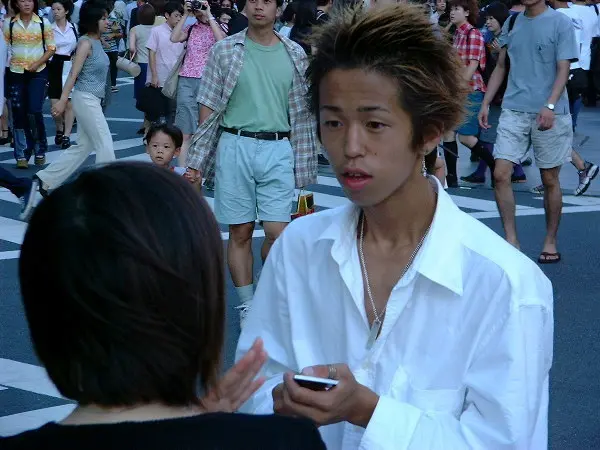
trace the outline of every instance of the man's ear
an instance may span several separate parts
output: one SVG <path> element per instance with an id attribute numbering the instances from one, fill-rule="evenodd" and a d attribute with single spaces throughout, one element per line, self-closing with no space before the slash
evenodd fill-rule
<path id="1" fill-rule="evenodd" d="M 428 154 L 436 148 L 440 144 L 443 134 L 440 130 L 429 130 L 424 134 L 422 150 L 421 148 L 423 156 Z"/>

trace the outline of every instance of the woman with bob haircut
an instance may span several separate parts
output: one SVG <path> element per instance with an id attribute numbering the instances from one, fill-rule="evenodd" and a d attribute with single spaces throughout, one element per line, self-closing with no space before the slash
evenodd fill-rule
<path id="1" fill-rule="evenodd" d="M 160 167 L 144 163 L 117 163 L 89 170 L 52 192 L 35 210 L 22 245 L 19 272 L 23 302 L 35 351 L 61 394 L 79 404 L 64 420 L 0 441 L 2 450 L 55 448 L 118 449 L 325 449 L 317 428 L 306 419 L 232 414 L 263 384 L 264 378 L 255 378 L 268 356 L 258 338 L 243 358 L 223 376 L 219 377 L 225 326 L 225 286 L 223 244 L 218 226 L 207 202 L 186 180 Z"/>

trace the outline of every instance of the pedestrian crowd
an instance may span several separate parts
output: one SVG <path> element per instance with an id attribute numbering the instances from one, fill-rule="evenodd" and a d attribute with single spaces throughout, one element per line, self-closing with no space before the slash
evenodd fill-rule
<path id="1" fill-rule="evenodd" d="M 557 237 L 562 205 L 559 171 L 569 161 L 580 174 L 576 196 L 584 193 L 599 169 L 572 149 L 580 104 L 595 105 L 600 71 L 600 23 L 596 4 L 535 0 L 509 4 L 494 2 L 481 9 L 474 0 L 405 4 L 383 0 L 339 5 L 330 0 L 241 0 L 170 2 L 55 1 L 44 18 L 35 0 L 10 0 L 5 18 L 7 143 L 13 138 L 16 167 L 44 166 L 31 180 L 1 169 L 0 179 L 23 203 L 21 218 L 29 222 L 18 263 L 21 291 L 35 351 L 62 395 L 78 404 L 63 421 L 0 440 L 0 448 L 239 448 L 422 449 L 426 448 L 543 449 L 548 447 L 549 374 L 553 348 L 553 296 L 551 283 L 536 264 L 519 251 L 512 183 L 525 181 L 522 166 L 534 162 L 541 173 L 547 229 L 538 263 L 560 263 Z M 134 99 L 145 120 L 140 132 L 152 164 L 115 162 L 113 143 L 104 112 L 117 87 L 118 68 L 134 76 Z M 470 149 L 478 170 L 459 178 L 468 183 L 485 183 L 488 167 L 504 229 L 505 240 L 458 208 L 445 190 L 458 187 L 458 142 Z M 225 334 L 225 263 L 238 296 L 241 332 L 234 366 L 223 374 L 220 370 Z M 314 197 L 306 189 L 317 182 L 318 165 L 330 164 L 350 204 L 314 214 Z M 48 95 L 57 129 L 55 141 L 64 151 L 46 167 L 47 142 L 41 107 Z M 257 222 L 264 228 L 259 272 L 254 267 L 253 239 Z M 93 151 L 100 166 L 73 175 Z M 214 190 L 214 214 L 199 190 Z M 226 252 L 217 223 L 229 226 Z M 76 120 L 77 142 L 69 140 Z M 37 192 L 45 198 L 35 207 Z"/>

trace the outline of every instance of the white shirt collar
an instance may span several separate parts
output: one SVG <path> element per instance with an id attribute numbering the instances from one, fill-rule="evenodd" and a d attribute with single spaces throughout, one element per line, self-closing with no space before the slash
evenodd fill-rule
<path id="1" fill-rule="evenodd" d="M 460 222 L 462 218 L 459 208 L 455 205 L 451 198 L 436 179 L 432 177 L 435 181 L 438 194 L 435 214 L 428 234 L 411 268 L 411 272 L 416 271 L 432 281 L 445 287 L 458 295 L 463 295 L 463 277 L 462 268 L 457 257 L 462 248 Z M 339 209 L 339 215 L 333 217 L 331 224 L 320 235 L 317 240 L 333 240 L 331 254 L 334 259 L 339 262 L 349 257 L 353 247 L 352 242 L 356 237 L 359 213 L 359 208 L 351 204 Z"/>

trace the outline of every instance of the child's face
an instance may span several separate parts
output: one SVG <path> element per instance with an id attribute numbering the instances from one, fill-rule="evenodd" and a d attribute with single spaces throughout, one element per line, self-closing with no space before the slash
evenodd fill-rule
<path id="1" fill-rule="evenodd" d="M 179 156 L 180 152 L 180 148 L 176 148 L 174 143 L 170 136 L 161 131 L 157 132 L 159 133 L 154 134 L 146 146 L 146 150 L 154 164 L 167 168 L 173 159 Z"/>

